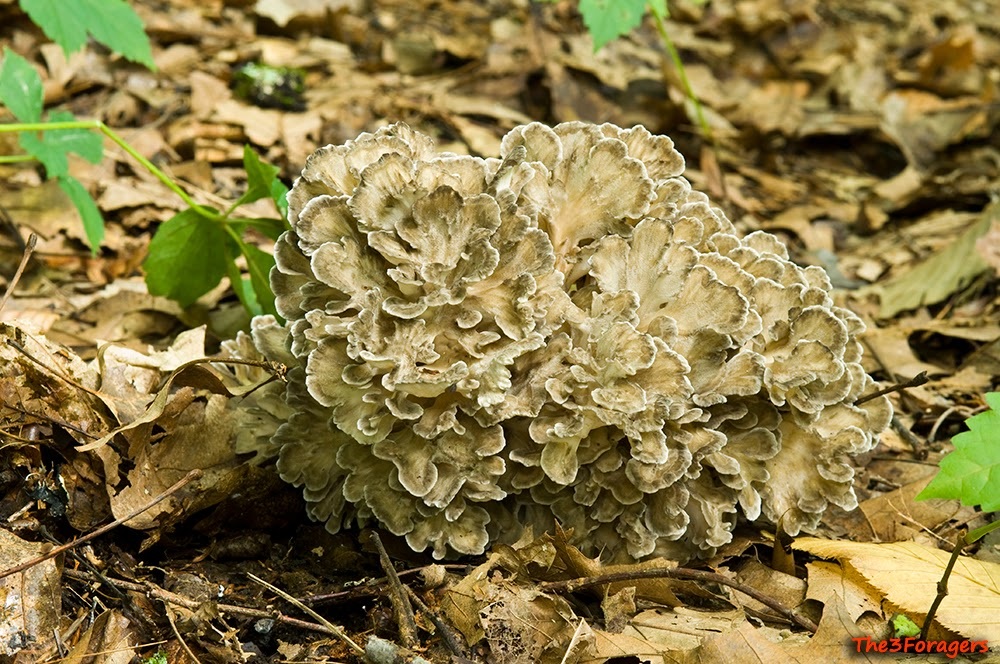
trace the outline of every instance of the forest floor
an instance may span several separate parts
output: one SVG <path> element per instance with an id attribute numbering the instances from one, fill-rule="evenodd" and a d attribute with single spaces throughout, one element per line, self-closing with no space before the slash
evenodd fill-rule
<path id="1" fill-rule="evenodd" d="M 186 205 L 110 141 L 101 162 L 73 161 L 72 172 L 94 196 L 107 224 L 103 245 L 92 255 L 73 204 L 36 164 L 0 164 L 0 289 L 10 286 L 32 232 L 38 242 L 0 315 L 7 344 L 0 361 L 14 367 L 17 346 L 45 354 L 47 380 L 25 387 L 4 373 L 0 385 L 0 573 L 163 498 L 160 508 L 0 581 L 0 662 L 361 662 L 356 646 L 388 649 L 368 661 L 618 662 L 873 661 L 902 655 L 857 652 L 860 644 L 889 638 L 897 612 L 921 624 L 955 539 L 990 516 L 955 501 L 915 501 L 968 418 L 986 409 L 984 396 L 1000 383 L 1000 208 L 1000 15 L 981 0 L 712 0 L 704 7 L 673 1 L 667 25 L 714 140 L 708 141 L 651 21 L 596 53 L 574 3 L 519 0 L 135 0 L 153 44 L 154 72 L 93 46 L 67 59 L 9 0 L 0 0 L 0 42 L 35 64 L 44 82 L 46 106 L 102 120 L 205 204 L 223 208 L 247 187 L 242 152 L 248 144 L 291 185 L 312 151 L 399 120 L 431 136 L 448 151 L 495 157 L 503 134 L 520 123 L 579 120 L 643 126 L 672 138 L 687 161 L 686 177 L 725 211 L 742 233 L 763 229 L 781 236 L 797 264 L 823 266 L 837 290 L 836 299 L 864 319 L 865 368 L 885 387 L 925 373 L 928 381 L 891 396 L 896 415 L 875 451 L 855 458 L 858 510 L 829 509 L 814 538 L 795 549 L 766 524 L 745 524 L 715 557 L 696 566 L 705 579 L 636 579 L 633 591 L 606 583 L 572 593 L 558 583 L 577 577 L 655 574 L 656 564 L 609 568 L 576 554 L 559 536 L 441 564 L 382 531 L 391 565 L 365 530 L 331 534 L 306 518 L 301 496 L 268 470 L 241 466 L 229 448 L 202 444 L 207 432 L 183 419 L 200 403 L 191 385 L 156 404 L 157 383 L 179 363 L 214 352 L 248 320 L 226 280 L 189 308 L 147 293 L 141 268 L 153 231 Z M 1000 641 L 1000 537 L 988 536 L 963 557 L 931 632 L 932 642 Z M 262 108 L 231 88 L 237 67 L 250 61 L 305 71 L 305 94 L 298 108 Z M 64 377 L 111 366 L 148 373 L 146 400 L 97 404 Z M 104 423 L 94 409 L 137 421 L 156 406 L 157 416 L 118 440 L 114 463 L 99 449 L 80 450 L 79 426 Z M 157 436 L 187 440 L 184 453 L 160 459 L 152 451 Z M 399 604 L 416 608 L 415 634 L 393 609 Z M 16 137 L 0 133 L 0 154 L 17 153 Z M 266 199 L 250 208 L 262 217 L 276 215 Z M 195 498 L 176 482 L 201 482 Z M 180 479 L 198 467 L 207 477 Z M 109 341 L 123 350 L 97 351 Z"/>

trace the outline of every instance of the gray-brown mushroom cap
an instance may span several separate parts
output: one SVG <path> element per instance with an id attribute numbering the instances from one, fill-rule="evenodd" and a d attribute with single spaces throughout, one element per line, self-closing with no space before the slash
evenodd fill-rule
<path id="1" fill-rule="evenodd" d="M 681 177 L 684 161 L 668 139 L 643 130 L 569 123 L 550 128 L 536 122 L 510 131 L 496 160 L 436 153 L 431 140 L 399 123 L 314 154 L 289 195 L 291 228 L 277 243 L 272 283 L 284 326 L 267 317 L 255 321 L 253 340 L 262 355 L 290 366 L 287 386 L 260 396 L 255 429 L 239 443 L 276 457 L 281 476 L 304 489 L 311 515 L 335 531 L 350 522 L 376 521 L 418 550 L 432 548 L 435 556 L 482 553 L 492 541 L 517 537 L 510 524 L 569 525 L 578 546 L 619 558 L 704 555 L 727 543 L 738 516 L 780 522 L 790 533 L 814 526 L 828 505 L 855 506 L 849 457 L 870 449 L 891 415 L 885 398 L 852 405 L 873 383 L 861 368 L 860 319 L 833 304 L 824 272 L 794 265 L 779 240 L 760 232 L 740 239 L 727 219 Z"/>

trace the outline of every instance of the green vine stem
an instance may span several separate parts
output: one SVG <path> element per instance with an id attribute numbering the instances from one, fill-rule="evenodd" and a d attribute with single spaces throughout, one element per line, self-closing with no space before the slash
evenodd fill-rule
<path id="1" fill-rule="evenodd" d="M 653 1 L 647 5 L 655 20 L 656 26 L 664 45 L 672 60 L 685 94 L 692 103 L 695 110 L 697 121 L 705 138 L 714 146 L 715 142 L 714 136 L 705 116 L 700 101 L 694 91 L 687 76 L 685 68 L 676 47 L 670 37 L 665 22 L 665 18 Z"/>
<path id="2" fill-rule="evenodd" d="M 79 120 L 77 121 L 0 124 L 0 133 L 51 131 L 85 129 L 98 130 L 120 147 L 153 175 L 165 186 L 181 198 L 188 206 L 196 211 L 200 216 L 217 221 L 225 221 L 225 216 L 199 204 L 179 185 L 149 160 L 137 151 L 121 137 L 109 127 L 99 120 Z M 30 156 L 24 155 L 0 156 L 6 163 L 31 160 Z"/>

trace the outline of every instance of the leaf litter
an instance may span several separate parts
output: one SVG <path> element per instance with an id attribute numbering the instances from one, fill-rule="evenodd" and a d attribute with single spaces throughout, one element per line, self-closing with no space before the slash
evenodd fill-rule
<path id="1" fill-rule="evenodd" d="M 247 185 L 238 171 L 247 142 L 290 183 L 311 151 L 401 119 L 458 152 L 493 155 L 504 132 L 527 120 L 639 123 L 672 136 L 688 159 L 690 179 L 723 206 L 744 232 L 762 228 L 782 235 L 797 262 L 823 266 L 841 289 L 837 297 L 869 323 L 867 369 L 887 384 L 927 371 L 932 381 L 893 397 L 898 425 L 858 470 L 859 511 L 829 513 L 812 539 L 794 542 L 790 566 L 776 562 L 784 546 L 767 528 L 748 526 L 700 570 L 718 575 L 716 581 L 675 579 L 669 560 L 610 569 L 549 535 L 441 567 L 381 533 L 417 609 L 419 652 L 397 655 L 439 661 L 602 661 L 633 656 L 644 661 L 874 660 L 849 648 L 851 637 L 887 637 L 893 610 L 906 611 L 919 625 L 957 532 L 988 517 L 955 501 L 914 502 L 967 418 L 981 409 L 1000 372 L 995 197 L 998 173 L 996 79 L 990 64 L 1000 58 L 1000 22 L 967 1 L 899 3 L 728 1 L 671 4 L 670 31 L 717 140 L 712 153 L 648 23 L 596 53 L 573 3 L 375 2 L 240 2 L 174 0 L 134 3 L 152 38 L 155 75 L 94 48 L 66 59 L 10 2 L 0 2 L 3 40 L 41 71 L 48 108 L 64 103 L 79 116 L 99 117 L 193 188 L 197 202 L 210 207 L 241 196 Z M 7 657 L 15 662 L 150 657 L 160 648 L 171 662 L 193 653 L 200 661 L 346 661 L 354 655 L 326 629 L 250 580 L 251 572 L 307 602 L 361 643 L 372 637 L 400 643 L 379 559 L 355 532 L 332 535 L 304 521 L 301 500 L 267 469 L 245 464 L 232 450 L 231 404 L 274 375 L 270 369 L 204 363 L 247 319 L 225 285 L 212 290 L 187 309 L 146 293 L 137 271 L 154 227 L 184 207 L 124 155 L 107 147 L 102 163 L 71 159 L 67 169 L 95 197 L 109 225 L 99 254 L 91 257 L 71 204 L 30 166 L 2 164 L 0 274 L 9 285 L 29 231 L 39 234 L 39 247 L 0 316 L 0 511 L 5 570 L 45 551 L 47 540 L 67 542 L 168 496 L 120 528 L 0 582 L 9 609 L 0 622 Z M 996 639 L 994 538 L 966 557 L 936 618 L 937 633 Z M 233 96 L 228 84 L 240 63 L 258 62 L 305 71 L 305 111 L 259 109 Z M 818 627 L 815 634 L 722 581 L 769 596 Z M 569 593 L 545 584 L 607 577 L 614 580 Z M 169 493 L 195 467 L 205 475 Z M 450 628 L 460 654 L 448 648 Z"/>

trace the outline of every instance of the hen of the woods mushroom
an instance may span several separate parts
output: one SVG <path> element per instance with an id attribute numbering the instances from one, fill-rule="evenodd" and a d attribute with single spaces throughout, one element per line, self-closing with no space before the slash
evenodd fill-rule
<path id="1" fill-rule="evenodd" d="M 778 523 L 791 534 L 816 525 L 829 503 L 849 510 L 856 505 L 848 456 L 868 451 L 891 416 L 885 397 L 853 405 L 874 383 L 861 367 L 860 318 L 833 304 L 824 270 L 791 263 L 781 241 L 760 231 L 739 239 L 731 223 L 681 176 L 685 164 L 670 139 L 644 130 L 570 123 L 550 128 L 537 123 L 515 128 L 503 140 L 499 160 L 439 153 L 429 138 L 399 123 L 313 154 L 289 196 L 292 230 L 279 238 L 271 281 L 285 325 L 266 315 L 253 321 L 252 335 L 229 344 L 231 354 L 262 356 L 290 367 L 287 383 L 272 383 L 248 397 L 252 422 L 237 442 L 238 450 L 272 458 L 284 480 L 303 487 L 310 514 L 334 532 L 352 522 L 377 522 L 416 549 L 479 555 L 493 541 L 510 541 L 530 523 L 538 533 L 560 522 L 583 550 L 621 559 L 660 555 L 683 559 L 707 554 L 729 541 L 738 516 Z"/>

